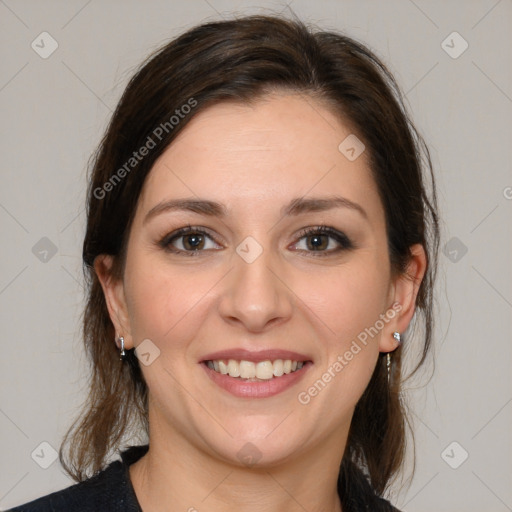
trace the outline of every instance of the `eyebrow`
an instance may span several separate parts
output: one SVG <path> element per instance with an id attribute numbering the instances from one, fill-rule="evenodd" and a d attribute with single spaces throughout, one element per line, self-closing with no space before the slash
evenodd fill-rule
<path id="1" fill-rule="evenodd" d="M 287 205 L 281 209 L 281 215 L 288 216 L 295 216 L 306 213 L 327 211 L 336 208 L 347 208 L 356 211 L 368 220 L 367 212 L 358 204 L 346 198 L 339 196 L 330 196 L 322 198 L 295 198 Z M 144 224 L 154 217 L 160 214 L 171 211 L 187 211 L 208 216 L 225 218 L 227 215 L 227 209 L 220 203 L 204 199 L 176 199 L 174 200 L 162 201 L 152 208 L 146 215 L 143 221 Z"/>
<path id="2" fill-rule="evenodd" d="M 330 196 L 323 198 L 297 198 L 291 201 L 281 212 L 285 215 L 298 215 L 304 213 L 325 211 L 336 208 L 347 208 L 359 212 L 365 219 L 369 219 L 365 210 L 358 204 L 346 198 L 339 196 Z"/>

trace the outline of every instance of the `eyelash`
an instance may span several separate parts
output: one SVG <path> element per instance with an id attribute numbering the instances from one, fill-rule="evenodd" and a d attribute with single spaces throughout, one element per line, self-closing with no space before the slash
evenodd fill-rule
<path id="1" fill-rule="evenodd" d="M 305 252 L 315 257 L 324 257 L 346 250 L 354 249 L 355 245 L 345 234 L 327 226 L 320 225 L 303 229 L 299 234 L 299 241 L 306 237 L 316 235 L 327 235 L 339 244 L 338 248 L 325 251 L 298 250 L 298 251 Z M 201 228 L 189 225 L 173 232 L 165 236 L 158 244 L 162 248 L 167 251 L 176 254 L 181 254 L 187 256 L 199 256 L 201 252 L 206 252 L 203 250 L 183 251 L 172 246 L 172 242 L 187 235 L 193 234 L 197 234 L 208 237 L 217 243 L 211 234 Z"/>
<path id="2" fill-rule="evenodd" d="M 321 225 L 319 226 L 309 227 L 302 230 L 299 234 L 299 241 L 307 236 L 320 235 L 327 235 L 338 243 L 340 247 L 326 251 L 304 251 L 315 257 L 325 257 L 337 253 L 355 248 L 355 246 L 351 240 L 342 232 L 326 226 Z"/>

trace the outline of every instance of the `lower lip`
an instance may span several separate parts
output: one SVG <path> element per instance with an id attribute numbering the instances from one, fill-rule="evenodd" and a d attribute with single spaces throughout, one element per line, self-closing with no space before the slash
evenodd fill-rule
<path id="1" fill-rule="evenodd" d="M 288 389 L 301 380 L 304 376 L 312 364 L 311 362 L 305 362 L 303 368 L 282 376 L 263 381 L 250 382 L 219 373 L 209 368 L 204 362 L 200 364 L 205 370 L 209 378 L 215 383 L 233 395 L 238 397 L 249 398 L 267 398 L 278 394 Z"/>

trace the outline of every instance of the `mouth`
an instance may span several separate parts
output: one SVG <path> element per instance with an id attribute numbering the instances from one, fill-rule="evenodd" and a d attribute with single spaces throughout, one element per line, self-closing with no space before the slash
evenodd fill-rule
<path id="1" fill-rule="evenodd" d="M 208 355 L 200 361 L 209 378 L 216 384 L 233 395 L 246 398 L 263 398 L 273 396 L 291 387 L 299 381 L 313 364 L 312 359 L 305 355 L 287 351 L 274 350 L 255 352 L 251 352 L 244 350 L 230 350 Z"/>
<path id="2" fill-rule="evenodd" d="M 301 361 L 286 359 L 267 360 L 256 362 L 245 360 L 238 360 L 232 359 L 226 360 L 219 359 L 215 360 L 208 360 L 204 362 L 210 369 L 222 375 L 227 375 L 248 382 L 252 382 L 265 381 L 281 377 L 302 369 L 306 361 Z"/>

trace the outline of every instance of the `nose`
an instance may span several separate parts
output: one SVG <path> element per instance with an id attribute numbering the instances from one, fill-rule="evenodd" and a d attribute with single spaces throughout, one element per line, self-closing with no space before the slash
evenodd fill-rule
<path id="1" fill-rule="evenodd" d="M 225 287 L 219 305 L 219 311 L 224 320 L 230 323 L 242 325 L 246 330 L 253 332 L 262 332 L 271 325 L 277 325 L 285 322 L 291 317 L 293 309 L 293 293 L 286 283 L 282 268 L 280 269 L 276 262 L 272 266 L 272 256 L 268 251 L 264 251 L 256 260 L 249 263 L 239 256 L 234 254 L 234 268 L 228 275 L 224 283 Z"/>

